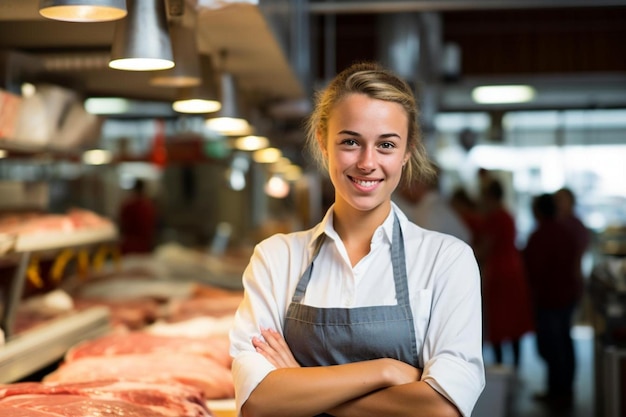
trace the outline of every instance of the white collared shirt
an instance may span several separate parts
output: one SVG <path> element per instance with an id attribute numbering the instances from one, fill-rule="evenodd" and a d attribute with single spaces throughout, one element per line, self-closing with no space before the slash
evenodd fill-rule
<path id="1" fill-rule="evenodd" d="M 455 404 L 464 416 L 469 416 L 485 384 L 484 367 L 482 356 L 482 329 L 480 283 L 478 268 L 472 249 L 459 239 L 444 234 L 423 229 L 409 221 L 393 202 L 393 210 L 385 221 L 374 233 L 369 253 L 352 268 L 345 247 L 333 227 L 333 207 L 329 209 L 324 218 L 317 226 L 307 231 L 275 235 L 259 243 L 256 247 L 243 276 L 245 296 L 235 316 L 234 327 L 230 334 L 237 407 L 238 411 L 254 389 L 274 367 L 261 355 L 255 351 L 250 338 L 260 335 L 259 328 L 273 328 L 282 334 L 285 315 L 298 282 L 311 260 L 316 238 L 326 232 L 327 238 L 315 262 L 311 278 L 302 303 L 318 307 L 339 307 L 346 308 L 379 305 L 396 305 L 395 290 L 390 252 L 393 226 L 393 211 L 398 215 L 405 243 L 406 269 L 420 365 L 423 369 L 422 379 Z"/>

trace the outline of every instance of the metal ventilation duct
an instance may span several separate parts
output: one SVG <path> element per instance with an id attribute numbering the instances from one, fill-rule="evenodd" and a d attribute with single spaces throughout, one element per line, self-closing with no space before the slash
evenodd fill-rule
<path id="1" fill-rule="evenodd" d="M 412 13 L 383 13 L 378 16 L 378 47 L 377 56 L 381 62 L 409 82 L 413 88 L 420 107 L 420 121 L 428 147 L 430 142 L 429 133 L 434 131 L 434 119 L 438 109 L 439 85 L 441 78 L 441 68 L 442 32 L 440 15 L 432 12 Z"/>

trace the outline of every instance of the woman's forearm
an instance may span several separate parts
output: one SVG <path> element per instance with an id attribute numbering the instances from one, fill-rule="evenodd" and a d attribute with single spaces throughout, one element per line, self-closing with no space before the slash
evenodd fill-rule
<path id="1" fill-rule="evenodd" d="M 416 381 L 420 375 L 419 370 L 401 362 L 389 358 L 325 367 L 291 368 L 280 368 L 268 374 L 252 393 L 241 409 L 244 417 L 262 417 L 266 416 L 279 417 L 309 417 L 326 411 L 382 388 Z"/>
<path id="2" fill-rule="evenodd" d="M 334 416 L 339 417 L 378 417 L 382 416 L 389 417 L 459 417 L 460 413 L 454 405 L 425 382 L 418 381 L 412 383 L 389 387 L 349 401 L 327 411 Z"/>

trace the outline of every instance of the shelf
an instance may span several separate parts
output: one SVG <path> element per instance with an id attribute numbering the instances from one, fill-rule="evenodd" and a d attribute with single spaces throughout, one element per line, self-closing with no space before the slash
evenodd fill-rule
<path id="1" fill-rule="evenodd" d="M 46 232 L 22 235 L 17 237 L 15 243 L 14 251 L 19 252 L 49 250 L 58 249 L 66 247 L 79 246 L 96 243 L 110 241 L 117 238 L 117 229 L 113 224 L 95 229 L 91 229 L 79 230 L 68 232 L 57 231 L 53 232 Z"/>
<path id="2" fill-rule="evenodd" d="M 52 250 L 61 249 L 66 247 L 79 246 L 115 240 L 118 235 L 117 228 L 113 224 L 95 229 L 86 229 L 67 232 L 63 231 L 55 231 L 27 234 L 14 236 L 5 234 L 0 234 L 0 255 L 11 253 L 19 253 L 35 251 Z"/>
<path id="3" fill-rule="evenodd" d="M 0 347 L 0 383 L 10 383 L 18 381 L 62 358 L 69 348 L 80 342 L 107 334 L 110 330 L 110 311 L 104 307 L 95 307 L 59 318 L 18 335 Z"/>
<path id="4" fill-rule="evenodd" d="M 11 235 L 3 234 L 0 233 L 0 256 L 1 256 L 8 253 L 14 248 L 15 244 L 16 237 Z"/>
<path id="5" fill-rule="evenodd" d="M 81 155 L 76 150 L 70 147 L 62 147 L 45 144 L 32 143 L 27 141 L 3 138 L 0 138 L 0 149 L 8 151 L 12 153 L 26 155 L 54 155 L 72 159 L 77 158 Z"/>
<path id="6" fill-rule="evenodd" d="M 1 302 L 5 306 L 0 318 L 0 326 L 3 330 L 8 340 L 13 340 L 12 330 L 17 307 L 21 300 L 25 284 L 27 270 L 33 252 L 54 251 L 70 247 L 77 247 L 107 242 L 115 240 L 118 234 L 115 225 L 110 224 L 90 229 L 81 229 L 69 232 L 55 231 L 18 235 L 0 235 L 0 256 L 16 255 L 17 268 L 7 290 L 3 293 Z"/>

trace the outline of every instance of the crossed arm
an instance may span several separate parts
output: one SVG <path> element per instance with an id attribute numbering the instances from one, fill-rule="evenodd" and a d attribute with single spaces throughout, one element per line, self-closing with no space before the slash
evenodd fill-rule
<path id="1" fill-rule="evenodd" d="M 252 342 L 256 350 L 272 363 L 277 369 L 267 375 L 251 394 L 241 409 L 243 417 L 282 417 L 309 417 L 322 413 L 328 413 L 338 417 L 410 416 L 414 417 L 425 416 L 460 416 L 459 412 L 455 406 L 421 379 L 421 370 L 405 363 L 394 359 L 381 359 L 331 366 L 309 367 L 300 367 L 283 338 L 277 331 L 266 329 L 261 332 L 264 339 L 253 338 Z"/>

